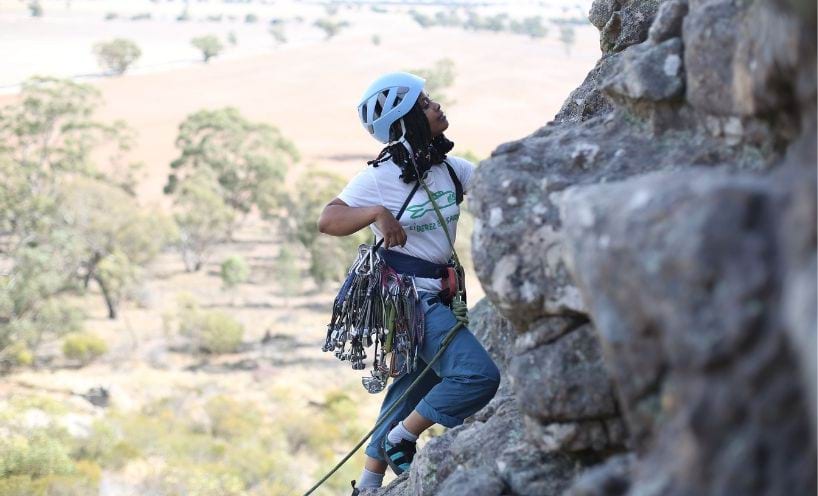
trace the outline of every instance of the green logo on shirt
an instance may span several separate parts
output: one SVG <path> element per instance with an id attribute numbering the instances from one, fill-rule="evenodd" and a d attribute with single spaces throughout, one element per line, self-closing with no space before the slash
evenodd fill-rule
<path id="1" fill-rule="evenodd" d="M 439 209 L 442 210 L 447 207 L 454 205 L 456 202 L 456 194 L 452 191 L 438 191 L 433 193 L 432 192 L 432 197 L 437 204 Z M 410 218 L 415 219 L 420 218 L 428 212 L 435 212 L 431 200 L 421 204 L 411 206 L 406 209 L 407 212 L 411 213 Z M 442 196 L 445 204 L 438 201 Z"/>

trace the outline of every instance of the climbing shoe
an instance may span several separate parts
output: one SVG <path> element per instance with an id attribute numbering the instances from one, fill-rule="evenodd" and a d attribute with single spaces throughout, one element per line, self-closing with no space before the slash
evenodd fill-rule
<path id="1" fill-rule="evenodd" d="M 387 436 L 384 436 L 381 448 L 381 453 L 388 465 L 397 476 L 401 474 L 409 469 L 416 453 L 416 442 L 412 442 L 405 439 L 396 444 L 390 443 Z"/>

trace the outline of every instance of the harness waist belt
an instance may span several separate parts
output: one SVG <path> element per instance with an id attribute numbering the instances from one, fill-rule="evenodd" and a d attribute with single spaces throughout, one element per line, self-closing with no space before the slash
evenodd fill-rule
<path id="1" fill-rule="evenodd" d="M 436 264 L 432 262 L 398 252 L 379 248 L 378 253 L 385 260 L 387 264 L 397 272 L 401 274 L 405 274 L 423 278 L 439 279 L 445 276 L 449 264 Z"/>

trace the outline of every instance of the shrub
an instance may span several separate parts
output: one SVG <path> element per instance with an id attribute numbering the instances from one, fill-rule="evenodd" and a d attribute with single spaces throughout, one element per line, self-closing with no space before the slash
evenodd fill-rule
<path id="1" fill-rule="evenodd" d="M 231 30 L 228 34 L 227 39 L 231 46 L 236 46 L 238 42 L 238 40 L 235 32 Z"/>
<path id="2" fill-rule="evenodd" d="M 214 35 L 208 35 L 204 36 L 192 38 L 191 43 L 193 46 L 201 51 L 204 62 L 207 63 L 212 58 L 219 55 L 223 51 L 224 47 L 218 37 Z"/>
<path id="3" fill-rule="evenodd" d="M 252 403 L 236 401 L 226 395 L 220 395 L 212 398 L 205 404 L 205 409 L 212 422 L 211 432 L 213 436 L 229 439 L 251 437 L 258 429 L 262 416 L 260 411 Z"/>
<path id="4" fill-rule="evenodd" d="M 259 19 L 257 15 L 253 13 L 249 13 L 247 14 L 246 14 L 244 22 L 247 23 L 254 23 L 258 22 Z"/>
<path id="5" fill-rule="evenodd" d="M 4 436 L 0 441 L 0 479 L 17 475 L 28 476 L 34 478 L 43 477 L 54 474 L 70 474 L 73 470 L 73 465 L 69 457 L 67 448 L 58 440 L 41 431 L 27 438 L 19 435 Z"/>
<path id="6" fill-rule="evenodd" d="M 183 295 L 178 302 L 177 318 L 179 323 L 178 328 L 180 334 L 190 338 L 197 349 L 208 353 L 228 353 L 236 351 L 240 345 L 243 337 L 244 327 L 237 321 L 224 312 L 214 310 L 210 311 L 202 311 L 193 299 Z"/>
<path id="7" fill-rule="evenodd" d="M 113 12 L 107 12 L 104 18 L 106 20 L 113 20 L 118 18 L 119 16 L 117 13 Z"/>
<path id="8" fill-rule="evenodd" d="M 32 0 L 28 5 L 29 10 L 31 17 L 42 17 L 44 13 L 43 8 L 39 0 Z"/>
<path id="9" fill-rule="evenodd" d="M 115 74 L 120 75 L 124 73 L 130 65 L 138 59 L 141 55 L 141 51 L 137 45 L 131 40 L 118 38 L 107 42 L 103 42 L 95 44 L 93 50 L 97 57 L 99 65 Z"/>
<path id="10" fill-rule="evenodd" d="M 244 327 L 237 321 L 230 316 L 223 312 L 217 311 L 209 311 L 204 313 L 200 316 L 199 325 L 201 336 L 201 348 L 211 353 L 228 353 L 236 351 L 241 343 L 244 331 Z"/>
<path id="11" fill-rule="evenodd" d="M 82 332 L 78 332 L 67 335 L 63 344 L 63 353 L 65 357 L 73 360 L 77 360 L 84 364 L 90 363 L 91 361 L 105 353 L 107 350 L 107 345 L 104 340 L 93 334 Z"/>
<path id="12" fill-rule="evenodd" d="M 314 25 L 325 32 L 325 40 L 328 40 L 337 35 L 341 30 L 349 25 L 349 23 L 345 21 L 338 21 L 328 18 L 322 18 L 315 21 Z"/>
<path id="13" fill-rule="evenodd" d="M 223 284 L 226 288 L 231 288 L 246 281 L 249 275 L 249 267 L 245 260 L 240 256 L 236 255 L 232 255 L 223 261 L 221 265 L 221 271 L 220 273 Z"/>
<path id="14" fill-rule="evenodd" d="M 146 13 L 142 13 L 136 14 L 130 17 L 130 20 L 135 21 L 148 20 L 152 19 L 152 14 L 148 12 L 144 12 Z"/>
<path id="15" fill-rule="evenodd" d="M 283 24 L 272 24 L 268 29 L 269 33 L 277 43 L 282 44 L 287 43 L 287 38 L 285 34 Z"/>
<path id="16" fill-rule="evenodd" d="M 374 34 L 373 36 L 372 34 L 371 40 L 372 44 L 376 46 L 379 46 L 381 42 L 381 38 L 380 35 L 376 34 Z"/>

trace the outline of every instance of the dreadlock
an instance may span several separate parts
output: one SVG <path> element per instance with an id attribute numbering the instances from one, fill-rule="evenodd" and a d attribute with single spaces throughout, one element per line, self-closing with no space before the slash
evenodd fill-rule
<path id="1" fill-rule="evenodd" d="M 420 98 L 403 118 L 406 131 L 406 139 L 411 146 L 419 170 L 422 175 L 434 165 L 442 163 L 449 151 L 453 148 L 454 144 L 441 134 L 433 139 L 428 121 L 424 112 L 419 103 Z M 391 159 L 401 170 L 400 177 L 406 184 L 417 181 L 417 175 L 407 148 L 399 142 L 384 147 L 376 158 L 367 163 L 377 168 L 382 162 Z M 395 141 L 399 139 L 402 131 L 399 119 L 390 128 L 390 141 Z"/>

